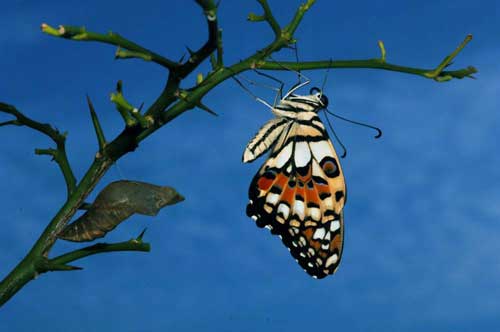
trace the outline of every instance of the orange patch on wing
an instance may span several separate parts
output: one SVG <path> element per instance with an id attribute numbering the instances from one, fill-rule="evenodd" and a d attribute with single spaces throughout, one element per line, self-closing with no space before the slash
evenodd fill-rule
<path id="1" fill-rule="evenodd" d="M 305 201 L 305 188 L 303 187 L 299 187 L 297 183 L 296 196 L 301 196 Z"/>
<path id="2" fill-rule="evenodd" d="M 288 185 L 285 190 L 283 192 L 281 196 L 281 201 L 283 201 L 289 204 L 289 206 L 293 206 L 293 205 L 295 198 L 295 189 L 297 188 L 290 188 Z"/>
<path id="3" fill-rule="evenodd" d="M 257 184 L 258 188 L 263 191 L 268 191 L 274 182 L 274 179 L 271 179 L 264 176 L 263 176 L 258 180 Z"/>
<path id="4" fill-rule="evenodd" d="M 306 186 L 306 190 L 305 188 L 306 193 L 305 202 L 308 203 L 313 203 L 319 206 L 320 206 L 320 201 L 318 193 L 316 189 L 316 187 L 310 188 Z"/>
<path id="5" fill-rule="evenodd" d="M 288 181 L 288 177 L 287 176 L 282 174 L 278 174 L 274 185 L 275 185 L 283 189 L 284 189 Z"/>
<path id="6" fill-rule="evenodd" d="M 306 228 L 303 232 L 303 233 L 310 242 L 310 238 L 311 240 L 313 235 L 314 230 L 311 228 Z"/>
<path id="7" fill-rule="evenodd" d="M 330 250 L 337 249 L 338 249 L 340 253 L 342 246 L 342 236 L 339 234 L 338 234 L 331 240 L 330 245 Z"/>
<path id="8" fill-rule="evenodd" d="M 330 189 L 328 185 L 325 185 L 315 184 L 315 187 L 319 196 L 323 195 L 321 194 L 326 194 L 330 193 Z"/>

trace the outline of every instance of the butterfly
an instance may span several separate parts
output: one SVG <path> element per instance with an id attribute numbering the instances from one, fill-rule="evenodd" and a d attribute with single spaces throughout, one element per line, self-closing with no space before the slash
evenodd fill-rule
<path id="1" fill-rule="evenodd" d="M 312 277 L 320 279 L 336 272 L 341 260 L 343 246 L 344 226 L 343 210 L 346 200 L 346 187 L 342 170 L 336 152 L 325 128 L 317 113 L 328 106 L 328 99 L 318 87 L 310 89 L 309 95 L 298 95 L 293 92 L 310 82 L 306 81 L 296 85 L 280 99 L 276 106 L 269 106 L 276 117 L 268 121 L 248 143 L 242 158 L 244 163 L 251 162 L 269 151 L 269 156 L 252 180 L 249 190 L 249 202 L 247 206 L 247 215 L 253 219 L 258 227 L 266 227 L 275 235 L 279 236 L 299 265 Z"/>

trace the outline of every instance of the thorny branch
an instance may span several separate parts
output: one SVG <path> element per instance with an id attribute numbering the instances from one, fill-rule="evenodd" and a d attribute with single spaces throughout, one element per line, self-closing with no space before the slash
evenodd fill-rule
<path id="1" fill-rule="evenodd" d="M 12 115 L 16 119 L 1 123 L 0 126 L 5 125 L 10 125 L 25 126 L 35 130 L 51 138 L 56 143 L 56 149 L 35 149 L 35 153 L 39 155 L 50 155 L 60 168 L 66 182 L 67 188 L 67 193 L 68 197 L 72 194 L 76 186 L 76 179 L 70 166 L 65 149 L 66 134 L 61 133 L 50 125 L 48 124 L 38 122 L 24 115 L 13 106 L 5 103 L 0 103 L 0 112 Z"/>
<path id="2" fill-rule="evenodd" d="M 79 41 L 95 41 L 117 46 L 116 59 L 136 58 L 156 63 L 167 69 L 168 77 L 163 90 L 153 103 L 144 112 L 128 103 L 122 94 L 120 82 L 112 97 L 112 101 L 121 115 L 125 123 L 123 131 L 111 141 L 106 140 L 92 103 L 87 99 L 99 146 L 99 150 L 93 162 L 78 184 L 69 165 L 65 150 L 65 136 L 49 125 L 37 122 L 25 116 L 13 106 L 0 102 L 0 111 L 11 115 L 15 118 L 1 123 L 0 127 L 8 125 L 27 126 L 48 136 L 56 143 L 56 149 L 38 149 L 36 153 L 51 155 L 61 168 L 68 187 L 68 199 L 53 218 L 27 255 L 9 274 L 0 284 L 0 305 L 7 301 L 28 282 L 42 272 L 80 269 L 66 264 L 87 256 L 114 251 L 149 251 L 149 244 L 142 242 L 142 233 L 137 239 L 113 244 L 98 244 L 70 252 L 51 259 L 47 257 L 57 239 L 57 235 L 80 208 L 89 207 L 85 200 L 101 178 L 116 160 L 137 148 L 140 142 L 182 113 L 197 107 L 210 113 L 214 113 L 210 108 L 202 103 L 202 98 L 209 92 L 224 81 L 244 71 L 256 68 L 263 70 L 283 70 L 287 68 L 298 70 L 333 68 L 372 68 L 412 74 L 442 82 L 457 78 L 471 77 L 477 70 L 470 66 L 466 68 L 451 71 L 445 70 L 472 37 L 468 36 L 461 44 L 434 69 L 424 69 L 401 66 L 386 62 L 386 51 L 383 43 L 379 42 L 381 58 L 361 60 L 316 61 L 304 62 L 284 62 L 278 63 L 268 60 L 272 54 L 295 43 L 294 34 L 306 12 L 313 6 L 315 0 L 308 0 L 298 8 L 289 23 L 282 27 L 275 18 L 267 0 L 257 0 L 263 11 L 262 15 L 250 14 L 248 19 L 253 22 L 267 21 L 274 34 L 274 40 L 260 50 L 237 63 L 225 67 L 223 58 L 222 33 L 218 26 L 217 5 L 213 0 L 195 0 L 203 11 L 206 19 L 208 34 L 207 41 L 196 51 L 191 51 L 188 60 L 175 62 L 115 33 L 100 34 L 88 31 L 82 27 L 61 26 L 57 29 L 43 23 L 41 27 L 43 32 L 53 36 Z M 211 55 L 212 71 L 204 78 L 199 74 L 196 85 L 186 89 L 180 89 L 180 83 Z"/>

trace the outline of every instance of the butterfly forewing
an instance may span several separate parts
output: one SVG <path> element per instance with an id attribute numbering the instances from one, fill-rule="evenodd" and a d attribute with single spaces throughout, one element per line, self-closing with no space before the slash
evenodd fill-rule
<path id="1" fill-rule="evenodd" d="M 294 119 L 286 119 L 287 124 L 283 126 L 281 132 L 273 138 L 274 148 L 269 157 L 254 178 L 250 186 L 249 193 L 250 202 L 247 207 L 247 213 L 259 227 L 269 227 L 272 233 L 280 236 L 284 244 L 289 248 L 292 255 L 305 270 L 309 274 L 317 278 L 322 278 L 335 272 L 340 262 L 343 244 L 343 209 L 346 197 L 346 190 L 343 174 L 335 150 L 321 121 L 315 112 L 303 111 Z"/>

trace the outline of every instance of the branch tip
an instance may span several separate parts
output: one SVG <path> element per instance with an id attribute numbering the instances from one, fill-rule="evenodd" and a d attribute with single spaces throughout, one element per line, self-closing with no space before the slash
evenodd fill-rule
<path id="1" fill-rule="evenodd" d="M 381 54 L 380 61 L 384 63 L 385 63 L 386 59 L 386 51 L 385 46 L 382 40 L 380 40 L 379 39 L 378 44 Z"/>
<path id="2" fill-rule="evenodd" d="M 451 64 L 452 61 L 463 49 L 472 39 L 472 34 L 468 34 L 465 38 L 450 55 L 446 56 L 438 66 L 434 70 L 424 73 L 425 77 L 433 79 L 440 82 L 448 81 L 454 77 L 448 72 L 442 71 Z M 459 78 L 467 77 L 471 74 L 469 73 Z"/>

